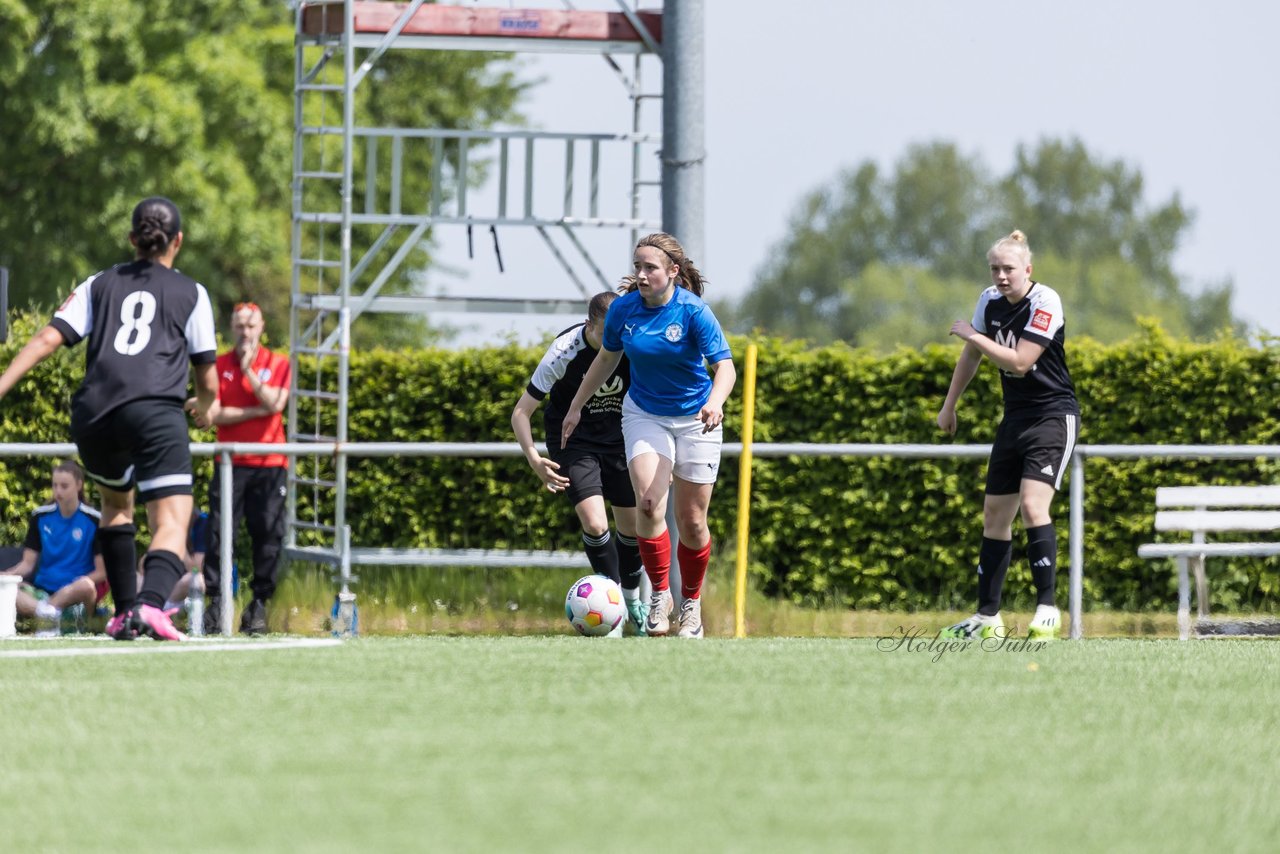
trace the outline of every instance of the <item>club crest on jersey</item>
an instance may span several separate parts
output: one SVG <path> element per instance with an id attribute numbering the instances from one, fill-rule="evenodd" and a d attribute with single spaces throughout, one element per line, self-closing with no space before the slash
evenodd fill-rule
<path id="1" fill-rule="evenodd" d="M 1052 320 L 1052 316 L 1049 312 L 1042 309 L 1037 309 L 1033 316 L 1030 324 L 1032 328 L 1042 331 L 1047 331 Z"/>
<path id="2" fill-rule="evenodd" d="M 258 371 L 258 375 L 261 382 L 265 383 L 269 381 L 272 373 L 269 367 L 264 367 Z"/>
<path id="3" fill-rule="evenodd" d="M 74 528 L 71 532 L 72 539 L 78 542 L 83 539 L 83 532 L 78 528 Z"/>
<path id="4" fill-rule="evenodd" d="M 683 330 L 681 326 L 673 323 L 666 327 L 664 331 L 664 337 L 669 341 L 673 343 L 680 341 L 683 335 Z"/>

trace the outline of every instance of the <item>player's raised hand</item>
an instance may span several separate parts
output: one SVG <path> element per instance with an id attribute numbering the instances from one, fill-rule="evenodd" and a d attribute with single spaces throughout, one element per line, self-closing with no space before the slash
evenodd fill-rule
<path id="1" fill-rule="evenodd" d="M 193 397 L 186 401 L 184 408 L 192 417 L 194 422 L 199 429 L 209 429 L 213 426 L 206 416 L 199 409 L 197 398 Z"/>
<path id="2" fill-rule="evenodd" d="M 577 409 L 570 409 L 565 415 L 562 421 L 561 428 L 561 448 L 565 448 L 570 437 L 580 422 L 581 418 L 581 408 Z"/>
<path id="3" fill-rule="evenodd" d="M 704 424 L 703 433 L 707 433 L 713 430 L 722 424 L 724 417 L 722 407 L 717 405 L 712 405 L 709 402 L 700 409 L 697 418 Z"/>
<path id="4" fill-rule="evenodd" d="M 939 412 L 936 418 L 936 422 L 939 428 L 949 435 L 955 435 L 957 428 L 958 421 L 955 408 L 950 406 L 944 406 Z"/>
<path id="5" fill-rule="evenodd" d="M 559 464 L 544 457 L 539 457 L 538 463 L 533 466 L 535 472 L 545 485 L 549 491 L 554 492 L 564 491 L 570 483 L 569 479 L 559 473 Z"/>

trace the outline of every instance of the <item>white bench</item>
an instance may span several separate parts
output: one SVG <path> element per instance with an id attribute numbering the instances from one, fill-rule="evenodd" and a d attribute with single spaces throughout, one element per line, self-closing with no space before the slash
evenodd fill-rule
<path id="1" fill-rule="evenodd" d="M 1143 558 L 1173 558 L 1177 560 L 1179 589 L 1178 610 L 1179 637 L 1185 640 L 1191 635 L 1189 570 L 1194 572 L 1196 580 L 1198 617 L 1208 617 L 1208 587 L 1204 570 L 1205 557 L 1260 556 L 1280 555 L 1280 542 L 1206 542 L 1206 535 L 1227 532 L 1263 532 L 1280 530 L 1280 486 L 1192 486 L 1157 488 L 1155 526 L 1157 532 L 1192 532 L 1191 543 L 1153 543 L 1140 546 L 1137 554 Z"/>

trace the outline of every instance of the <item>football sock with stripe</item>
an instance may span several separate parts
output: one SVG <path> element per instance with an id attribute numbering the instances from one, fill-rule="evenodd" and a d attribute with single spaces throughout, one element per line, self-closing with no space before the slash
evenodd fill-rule
<path id="1" fill-rule="evenodd" d="M 635 593 L 639 587 L 643 570 L 643 565 L 637 539 L 616 531 L 614 538 L 617 554 L 618 565 L 621 579 L 620 583 L 625 593 L 630 592 Z"/>
<path id="2" fill-rule="evenodd" d="M 582 535 L 585 553 L 594 572 L 610 578 L 616 582 L 620 581 L 617 549 L 611 541 L 611 531 L 607 527 L 602 534 L 595 536 L 584 531 Z"/>
<path id="3" fill-rule="evenodd" d="M 643 564 L 654 590 L 657 591 L 669 589 L 670 556 L 670 541 L 668 533 L 665 529 L 657 537 L 649 538 L 637 535 L 636 539 Z"/>
<path id="4" fill-rule="evenodd" d="M 1012 545 L 1011 540 L 997 540 L 983 536 L 980 552 L 978 570 L 978 596 L 979 602 L 978 613 L 987 616 L 994 616 L 999 612 L 1003 586 L 1011 559 Z"/>
<path id="5" fill-rule="evenodd" d="M 1053 523 L 1026 529 L 1026 552 L 1037 594 L 1037 605 L 1055 606 L 1055 599 L 1057 547 L 1056 533 Z"/>
<path id="6" fill-rule="evenodd" d="M 701 590 L 709 561 L 711 550 L 711 540 L 709 539 L 704 545 L 697 549 L 690 548 L 682 542 L 678 542 L 677 553 L 680 568 L 682 597 L 686 599 L 695 599 L 700 597 Z"/>
<path id="7" fill-rule="evenodd" d="M 132 607 L 137 596 L 137 578 L 136 527 L 132 524 L 99 528 L 96 537 L 103 559 L 106 573 L 116 612 L 122 614 Z"/>

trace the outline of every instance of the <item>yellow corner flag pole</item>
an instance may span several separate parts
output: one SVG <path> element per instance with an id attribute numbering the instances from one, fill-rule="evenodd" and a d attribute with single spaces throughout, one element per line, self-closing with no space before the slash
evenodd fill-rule
<path id="1" fill-rule="evenodd" d="M 735 638 L 746 637 L 745 609 L 746 591 L 746 575 L 748 555 L 752 454 L 752 440 L 754 425 L 754 411 L 756 376 L 757 347 L 754 343 L 749 343 L 746 352 L 744 384 L 743 388 L 742 451 L 740 458 L 740 469 L 735 577 Z"/>

